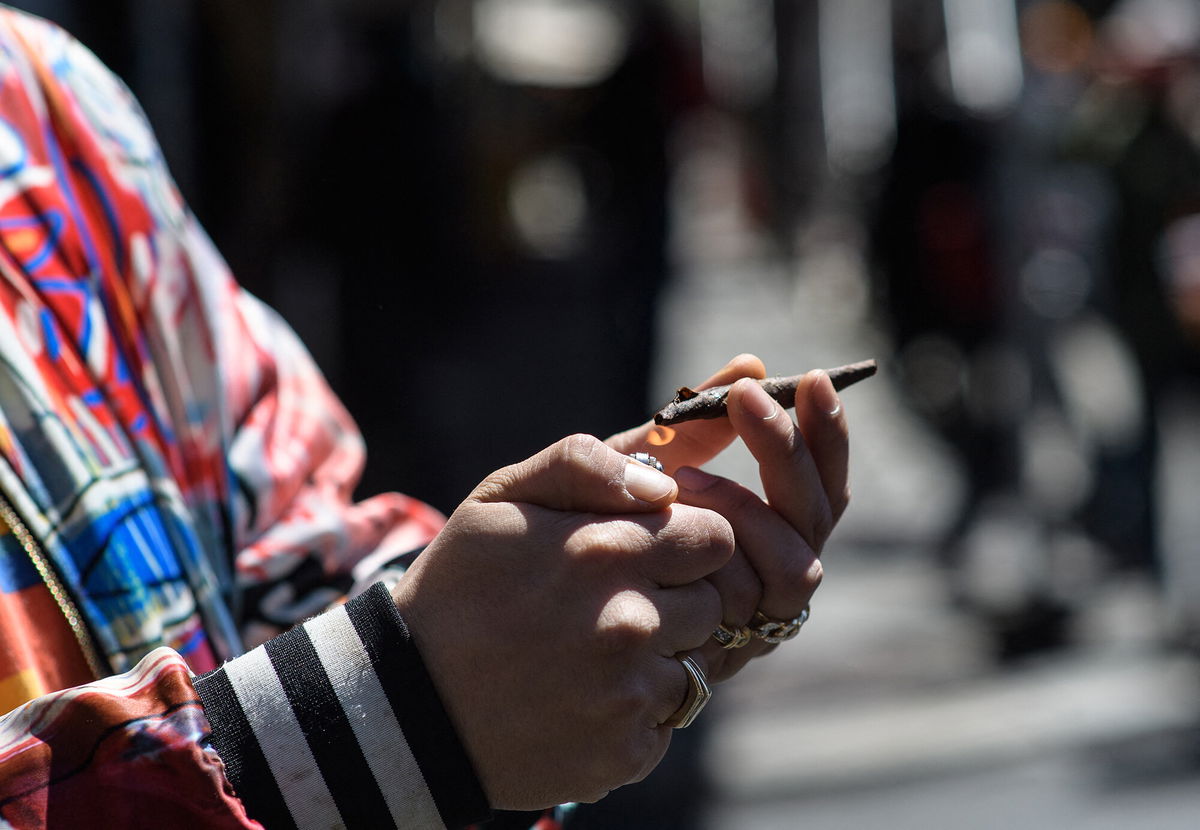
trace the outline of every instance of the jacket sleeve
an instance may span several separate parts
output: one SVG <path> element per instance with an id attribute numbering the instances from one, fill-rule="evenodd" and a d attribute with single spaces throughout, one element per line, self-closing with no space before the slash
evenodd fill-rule
<path id="1" fill-rule="evenodd" d="M 315 618 L 197 680 L 195 685 L 213 728 L 213 743 L 225 763 L 229 779 L 252 815 L 269 827 L 461 827 L 489 816 L 487 802 L 405 626 L 385 588 L 379 583 L 347 604 Z"/>

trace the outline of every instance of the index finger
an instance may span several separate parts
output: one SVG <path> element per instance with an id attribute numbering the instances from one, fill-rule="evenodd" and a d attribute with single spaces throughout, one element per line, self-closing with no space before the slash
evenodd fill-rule
<path id="1" fill-rule="evenodd" d="M 649 451 L 661 461 L 669 475 L 682 466 L 701 466 L 728 446 L 736 436 L 736 431 L 728 419 L 719 418 L 712 420 L 694 421 L 668 428 L 656 426 L 652 420 L 609 438 L 606 443 L 623 452 Z M 750 354 L 740 354 L 695 388 L 701 390 L 715 386 L 726 385 L 745 377 L 760 379 L 766 377 L 766 368 L 760 358 Z"/>

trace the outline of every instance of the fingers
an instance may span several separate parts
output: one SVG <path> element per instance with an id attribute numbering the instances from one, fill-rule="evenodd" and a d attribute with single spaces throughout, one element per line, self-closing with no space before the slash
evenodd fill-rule
<path id="1" fill-rule="evenodd" d="M 723 614 L 721 596 L 713 585 L 703 579 L 693 583 L 657 592 L 654 603 L 661 609 L 662 617 L 661 629 L 657 642 L 662 656 L 669 656 L 699 648 L 708 640 L 712 632 L 721 621 Z"/>
<path id="2" fill-rule="evenodd" d="M 590 435 L 574 435 L 563 439 L 528 459 L 495 472 L 479 485 L 468 499 L 478 502 L 524 502 L 556 510 L 596 513 L 634 513 L 660 510 L 675 501 L 677 489 L 672 478 L 632 459 Z"/>
<path id="3" fill-rule="evenodd" d="M 722 418 L 713 420 L 692 421 L 670 428 L 674 431 L 668 444 L 657 444 L 650 440 L 659 430 L 652 421 L 611 437 L 607 443 L 624 453 L 649 450 L 662 462 L 668 474 L 683 465 L 697 466 L 708 461 L 732 442 L 736 434 L 729 421 Z M 759 358 L 748 353 L 737 356 L 701 384 L 693 388 L 700 390 L 731 383 L 740 378 L 766 378 L 766 367 Z"/>
<path id="4" fill-rule="evenodd" d="M 663 755 L 671 731 L 660 728 L 686 693 L 686 677 L 673 654 L 700 646 L 721 618 L 720 597 L 700 576 L 726 562 L 732 551 L 732 529 L 711 511 L 679 505 L 657 513 L 616 516 L 565 514 L 526 504 L 467 502 L 454 511 L 447 525 L 392 592 L 397 606 L 416 638 L 426 666 L 479 772 L 481 782 L 494 808 L 530 810 L 569 800 L 594 800 L 613 788 L 646 775 Z M 679 586 L 664 588 L 642 573 L 644 559 L 672 563 Z"/>
<path id="5" fill-rule="evenodd" d="M 822 447 L 819 457 L 810 450 L 807 433 L 801 432 L 782 408 L 755 383 L 743 380 L 733 384 L 729 396 L 729 419 L 759 464 L 760 476 L 769 505 L 798 531 L 815 553 L 820 551 L 845 503 L 846 494 L 844 464 L 849 449 L 838 446 L 847 442 L 845 422 L 840 407 L 834 412 L 822 411 L 817 401 L 821 396 L 813 393 L 816 383 L 829 383 L 823 373 L 810 373 L 798 391 L 797 402 L 802 408 L 801 416 L 813 435 L 814 445 Z M 837 490 L 831 494 L 827 489 L 826 480 Z"/>
<path id="6" fill-rule="evenodd" d="M 822 571 L 815 552 L 800 532 L 754 493 L 732 481 L 691 468 L 683 468 L 676 473 L 681 489 L 681 499 L 690 504 L 718 512 L 728 520 L 738 541 L 738 550 L 744 555 L 734 557 L 728 565 L 709 579 L 721 594 L 724 623 L 739 627 L 749 621 L 756 610 L 775 618 L 791 618 L 806 606 L 820 583 Z"/>
<path id="7" fill-rule="evenodd" d="M 763 581 L 750 561 L 744 549 L 739 545 L 728 563 L 718 571 L 705 578 L 717 591 L 721 599 L 722 614 L 720 622 L 736 629 L 748 621 L 759 606 L 763 594 L 764 586 Z"/>
<path id="8" fill-rule="evenodd" d="M 728 521 L 714 512 L 683 505 L 674 505 L 670 510 L 650 515 L 628 515 L 616 517 L 581 516 L 574 518 L 565 543 L 567 554 L 606 567 L 613 558 L 621 560 L 629 571 L 638 575 L 642 584 L 648 587 L 676 587 L 695 582 L 723 568 L 734 553 L 734 535 Z"/>
<path id="9" fill-rule="evenodd" d="M 529 810 L 566 801 L 598 799 L 605 791 L 645 775 L 663 755 L 671 733 L 661 726 L 685 698 L 690 680 L 673 654 L 701 646 L 723 615 L 719 594 L 703 577 L 723 567 L 734 553 L 733 531 L 727 520 L 711 510 L 671 503 L 679 492 L 674 481 L 589 437 L 577 435 L 490 477 L 451 515 L 446 526 L 394 589 L 393 597 L 416 639 L 429 673 L 479 772 L 480 780 L 494 808 Z"/>
<path id="10" fill-rule="evenodd" d="M 603 651 L 615 653 L 640 647 L 647 642 L 658 656 L 667 657 L 701 647 L 721 621 L 722 611 L 721 597 L 709 582 L 701 580 L 685 586 L 652 591 L 624 590 L 612 596 L 600 611 L 595 630 Z"/>

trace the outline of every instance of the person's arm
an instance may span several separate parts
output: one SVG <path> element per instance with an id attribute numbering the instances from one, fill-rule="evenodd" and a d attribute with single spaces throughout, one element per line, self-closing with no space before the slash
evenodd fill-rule
<path id="1" fill-rule="evenodd" d="M 422 771 L 399 789 L 403 810 L 433 803 L 442 822 L 441 794 L 480 788 L 491 807 L 522 809 L 602 796 L 606 791 L 648 773 L 667 748 L 673 719 L 692 684 L 676 654 L 698 653 L 721 618 L 723 596 L 702 578 L 723 567 L 734 553 L 731 524 L 713 510 L 671 503 L 678 490 L 664 475 L 648 500 L 641 466 L 594 439 L 576 437 L 488 478 L 455 514 L 392 592 L 420 655 L 395 627 L 364 636 L 356 610 L 382 600 L 378 588 L 341 612 L 333 611 L 196 681 L 174 687 L 165 678 L 181 679 L 182 660 L 168 653 L 169 674 L 149 676 L 146 697 L 160 714 L 186 707 L 199 726 L 159 754 L 211 775 L 182 777 L 175 805 L 198 826 L 206 803 L 225 811 L 211 825 L 248 823 L 217 760 L 232 769 L 254 810 L 274 809 L 271 819 L 304 826 L 371 800 L 378 811 L 398 782 L 389 775 L 406 748 Z M 183 211 L 165 241 L 184 246 L 184 294 L 205 311 L 220 372 L 221 396 L 207 399 L 226 419 L 227 446 L 190 446 L 193 461 L 228 457 L 242 495 L 233 512 L 230 542 L 243 583 L 279 599 L 281 624 L 299 620 L 314 608 L 290 600 L 348 569 L 364 551 L 397 552 L 435 529 L 393 500 L 363 508 L 349 503 L 349 488 L 362 451 L 348 421 L 289 332 L 233 284 L 191 217 Z M 61 815 L 80 815 L 106 800 L 104 782 L 130 773 L 138 752 L 92 756 L 63 780 L 55 763 L 81 740 L 65 718 L 63 730 L 37 733 L 33 725 L 56 722 L 79 699 L 81 715 L 102 732 L 144 748 L 135 725 L 142 716 L 122 694 L 121 679 L 30 702 L 0 763 L 0 806 L 34 805 L 38 797 Z M 22 763 L 24 740 L 49 747 L 24 786 L 1 765 Z M 382 698 L 399 726 L 381 747 L 375 730 L 356 733 L 350 718 L 386 721 Z M 160 352 L 160 358 L 180 362 L 183 378 L 204 384 L 203 354 Z M 342 756 L 361 754 L 371 776 L 352 791 L 344 787 Z M 174 343 L 177 305 L 152 320 L 149 337 Z M 362 648 L 334 648 L 345 664 L 321 657 L 335 632 L 353 629 Z M 455 755 L 460 737 L 464 761 L 444 780 L 424 769 Z M 807 496 L 805 479 L 790 479 L 777 493 L 790 501 Z M 414 732 L 423 725 L 439 732 L 436 751 L 424 748 Z M 302 737 L 283 750 L 274 742 L 286 727 Z M 384 603 L 367 615 L 388 618 L 394 610 Z M 471 799 L 451 796 L 457 808 L 472 809 Z M 196 430 L 185 437 L 204 441 L 212 436 Z M 174 192 L 152 176 L 148 186 Z M 146 170 L 126 171 L 141 182 Z M 213 714 L 203 719 L 197 699 Z"/>
<path id="2" fill-rule="evenodd" d="M 655 763 L 669 738 L 665 720 L 683 700 L 688 678 L 669 654 L 702 638 L 717 610 L 710 588 L 689 585 L 730 555 L 724 523 L 685 510 L 667 519 L 596 521 L 590 511 L 656 514 L 674 494 L 673 483 L 649 501 L 636 498 L 624 478 L 628 460 L 590 439 L 582 445 L 603 451 L 606 463 L 580 467 L 579 441 L 568 442 L 492 479 L 420 559 L 412 585 L 394 597 L 419 618 L 419 655 L 385 591 L 377 588 L 188 684 L 179 656 L 155 653 L 169 672 L 147 674 L 138 681 L 155 714 L 187 710 L 192 726 L 164 747 L 139 740 L 136 725 L 144 716 L 115 679 L 32 701 L 10 723 L 13 752 L 0 759 L 0 804 L 38 816 L 81 816 L 109 798 L 133 799 L 105 782 L 127 777 L 167 800 L 167 780 L 137 775 L 138 752 L 90 755 L 63 781 L 56 763 L 87 743 L 80 721 L 119 743 L 153 747 L 163 767 L 186 766 L 169 810 L 175 826 L 245 824 L 261 813 L 272 825 L 320 826 L 333 816 L 351 826 L 456 826 L 496 807 L 546 807 L 576 793 L 593 798 Z M 109 321 L 135 358 L 131 371 L 146 379 L 179 448 L 171 468 L 196 519 L 223 533 L 253 617 L 284 627 L 328 604 L 364 554 L 391 557 L 430 539 L 442 518 L 397 495 L 352 504 L 351 491 L 363 454 L 358 434 L 300 344 L 276 315 L 239 290 L 168 179 L 156 146 L 127 90 L 63 32 L 0 9 L 0 17 L 18 36 L 12 54 L 31 60 L 18 81 L 36 78 L 35 105 L 48 108 L 55 139 L 88 156 L 79 167 L 107 174 L 81 185 L 113 187 L 142 227 L 140 239 L 117 235 L 126 266 L 102 274 Z M 520 508 L 518 500 L 543 517 L 536 527 L 496 526 L 487 515 Z M 123 826 L 153 824 L 155 815 L 132 817 L 132 800 L 113 809 Z M 643 611 L 659 602 L 663 628 L 640 633 Z M 46 750 L 26 775 L 14 766 L 36 758 L 19 750 L 35 739 Z M 541 595 L 519 586 L 553 576 L 564 589 Z M 455 668 L 464 644 L 480 658 L 464 678 Z M 229 513 L 211 510 L 212 497 L 233 482 Z M 96 238 L 113 238 L 103 211 L 94 214 Z M 546 630 L 535 638 L 495 636 L 527 630 L 536 620 Z M 421 664 L 432 657 L 439 669 L 432 685 Z M 504 601 L 498 609 L 470 600 L 487 594 Z M 637 552 L 647 567 L 630 568 L 624 555 Z"/>

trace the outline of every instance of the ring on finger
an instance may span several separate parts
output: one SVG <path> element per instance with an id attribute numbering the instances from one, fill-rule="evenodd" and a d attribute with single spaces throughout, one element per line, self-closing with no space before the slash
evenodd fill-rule
<path id="1" fill-rule="evenodd" d="M 690 725 L 696 718 L 711 698 L 712 693 L 703 671 L 691 656 L 676 656 L 688 675 L 689 679 L 689 691 L 682 705 L 663 724 L 676 729 L 683 729 Z"/>
<path id="2" fill-rule="evenodd" d="M 794 638 L 808 619 L 810 615 L 810 608 L 806 605 L 799 615 L 789 620 L 780 620 L 769 617 L 760 611 L 756 611 L 747 629 L 751 635 L 769 644 L 778 644 Z"/>
<path id="3" fill-rule="evenodd" d="M 748 644 L 753 639 L 749 627 L 745 626 L 734 628 L 721 623 L 713 632 L 711 636 L 725 649 L 733 649 L 740 648 Z"/>

